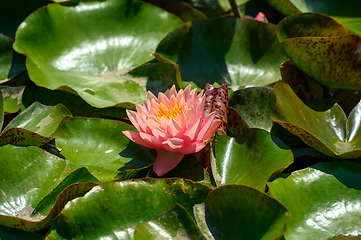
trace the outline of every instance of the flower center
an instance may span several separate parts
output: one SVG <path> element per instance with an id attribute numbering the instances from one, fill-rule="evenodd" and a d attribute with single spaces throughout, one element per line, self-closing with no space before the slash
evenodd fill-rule
<path id="1" fill-rule="evenodd" d="M 172 109 L 169 105 L 167 106 L 166 106 L 162 103 L 159 104 L 159 106 L 157 118 L 160 121 L 163 116 L 167 118 L 168 120 L 172 118 L 175 119 L 177 118 L 178 113 L 182 110 L 183 106 L 182 107 L 180 110 L 177 102 L 176 100 L 174 106 Z"/>

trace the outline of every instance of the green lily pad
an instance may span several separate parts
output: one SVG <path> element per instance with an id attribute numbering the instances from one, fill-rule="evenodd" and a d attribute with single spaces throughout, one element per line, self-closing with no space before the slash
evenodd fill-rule
<path id="1" fill-rule="evenodd" d="M 207 224 L 209 230 L 215 239 L 277 239 L 282 236 L 286 229 L 286 223 L 290 215 L 286 208 L 276 200 L 261 192 L 253 188 L 242 185 L 224 185 L 210 192 L 205 202 L 205 207 L 202 215 L 202 210 L 200 207 L 196 213 L 199 213 L 197 220 Z"/>
<path id="2" fill-rule="evenodd" d="M 10 145 L 0 146 L 0 154 L 1 158 L 0 165 L 3 170 L 0 174 L 2 180 L 0 200 L 0 224 L 5 226 L 19 228 L 26 230 L 31 230 L 37 227 L 34 221 L 42 219 L 41 215 L 37 217 L 30 215 L 33 209 L 47 193 L 51 191 L 61 180 L 60 177 L 66 167 L 67 162 L 37 147 L 32 146 L 26 147 L 19 147 Z"/>
<path id="3" fill-rule="evenodd" d="M 219 135 L 214 138 L 212 149 L 212 158 L 211 162 L 213 175 L 218 186 L 231 183 L 242 184 L 254 187 L 259 190 L 264 191 L 268 179 L 275 173 L 279 173 L 293 162 L 293 156 L 290 149 L 278 139 L 266 131 L 259 129 L 249 129 L 244 134 L 237 138 L 232 138 Z"/>
<path id="4" fill-rule="evenodd" d="M 245 86 L 262 86 L 270 84 L 280 79 L 279 66 L 287 58 L 277 38 L 274 25 L 262 23 L 254 20 L 246 20 L 227 17 L 229 18 L 218 18 L 194 22 L 188 22 L 175 29 L 166 36 L 159 44 L 155 52 L 171 62 L 178 64 L 183 81 L 188 82 L 192 82 L 201 89 L 205 87 L 206 83 L 211 83 L 215 88 L 227 82 L 229 88 L 233 90 L 237 90 Z"/>
<path id="5" fill-rule="evenodd" d="M 10 144 L 25 145 L 33 145 L 40 146 L 48 142 L 60 133 L 60 128 L 61 124 L 72 116 L 70 112 L 61 104 L 54 106 L 46 106 L 36 102 L 20 114 L 9 123 L 3 130 L 0 136 L 0 145 Z"/>
<path id="6" fill-rule="evenodd" d="M 360 125 L 359 125 L 361 110 L 361 102 L 352 110 L 348 118 L 337 103 L 331 108 L 326 111 L 315 111 L 304 104 L 295 94 L 288 84 L 277 82 L 274 88 L 277 104 L 272 116 L 272 119 L 293 134 L 299 137 L 303 142 L 319 151 L 327 156 L 343 158 L 356 158 L 361 156 L 361 152 Z"/>
<path id="7" fill-rule="evenodd" d="M 16 33 L 15 50 L 27 56 L 26 64 L 30 77 L 37 85 L 52 89 L 58 89 L 70 91 L 74 91 L 87 102 L 91 105 L 97 107 L 107 107 L 123 103 L 127 105 L 131 102 L 141 103 L 146 97 L 147 78 L 135 78 L 127 74 L 131 70 L 153 59 L 152 53 L 161 39 L 171 30 L 182 23 L 181 20 L 161 9 L 151 5 L 134 1 L 127 1 L 109 0 L 102 2 L 85 2 L 75 6 L 63 6 L 59 4 L 51 4 L 31 14 L 21 25 Z"/>
<path id="8" fill-rule="evenodd" d="M 272 88 L 264 87 L 255 87 L 249 88 L 242 89 L 232 93 L 229 100 L 229 106 L 235 108 L 246 122 L 249 127 L 254 128 L 258 128 L 263 129 L 269 132 L 271 131 L 274 122 L 271 118 L 272 112 L 275 106 L 276 102 L 274 94 Z"/>
<path id="9" fill-rule="evenodd" d="M 0 90 L 0 129 L 2 129 L 4 120 L 4 104 L 2 92 Z"/>
<path id="10" fill-rule="evenodd" d="M 121 176 L 127 169 L 137 169 L 151 166 L 155 160 L 155 155 L 153 151 L 137 144 L 128 139 L 122 132 L 126 130 L 136 131 L 135 127 L 119 121 L 91 118 L 76 117 L 71 119 L 66 123 L 62 125 L 62 132 L 56 139 L 56 146 L 61 149 L 61 153 L 69 162 L 68 171 L 73 171 L 78 168 L 85 167 L 89 170 L 91 174 L 101 181 L 107 181 L 114 180 Z"/>
<path id="11" fill-rule="evenodd" d="M 13 50 L 12 51 L 12 47 L 13 41 L 9 38 L 1 34 L 0 35 L 0 80 L 3 80 L 8 78 L 8 75 L 11 67 Z"/>
<path id="12" fill-rule="evenodd" d="M 25 87 L 10 87 L 0 86 L 0 90 L 2 93 L 4 100 L 4 109 L 5 113 L 14 113 L 18 111 L 19 111 L 21 105 L 23 92 L 24 92 Z"/>
<path id="13" fill-rule="evenodd" d="M 361 41 L 357 35 L 346 35 L 347 33 L 343 27 L 329 17 L 323 15 L 312 13 L 301 14 L 293 15 L 281 21 L 277 27 L 277 32 L 280 41 L 285 51 L 288 55 L 293 63 L 302 71 L 315 80 L 323 85 L 336 88 L 351 89 L 357 90 L 361 89 L 361 85 L 358 80 L 361 78 L 361 66 L 359 62 L 359 53 L 361 50 L 358 42 Z"/>
<path id="14" fill-rule="evenodd" d="M 361 234 L 359 226 L 360 216 L 361 182 L 361 164 L 345 161 L 336 161 L 338 162 L 321 163 L 305 169 L 294 172 L 287 177 L 283 178 L 279 178 L 269 183 L 269 194 L 283 204 L 291 213 L 291 217 L 287 224 L 287 230 L 284 235 L 286 239 L 326 239 L 338 235 L 353 236 Z"/>
<path id="15" fill-rule="evenodd" d="M 152 220 L 148 222 L 144 223 L 140 223 L 136 228 L 134 234 L 134 240 L 152 240 L 158 238 L 160 235 L 164 239 L 168 239 L 170 240 L 178 238 L 188 240 L 206 240 L 202 233 L 193 219 L 189 215 L 185 209 L 180 205 L 176 204 L 173 209 L 170 210 L 161 214 Z"/>
<path id="16" fill-rule="evenodd" d="M 361 15 L 359 11 L 357 11 L 361 8 L 361 4 L 359 1 L 351 0 L 340 1 L 336 0 L 323 1 L 305 0 L 268 0 L 268 3 L 279 11 L 286 15 L 290 15 L 298 13 L 316 12 L 324 14 L 329 16 L 333 18 L 347 28 L 361 35 Z"/>
<path id="17" fill-rule="evenodd" d="M 85 195 L 69 202 L 52 226 L 61 237 L 68 239 L 76 239 L 80 238 L 89 239 L 94 239 L 102 237 L 106 237 L 118 239 L 133 239 L 136 226 L 140 223 L 149 221 L 158 215 L 173 208 L 176 203 L 181 204 L 192 217 L 193 215 L 193 206 L 204 201 L 209 191 L 208 187 L 188 180 L 178 179 L 149 179 L 144 179 L 104 183 L 95 187 Z"/>

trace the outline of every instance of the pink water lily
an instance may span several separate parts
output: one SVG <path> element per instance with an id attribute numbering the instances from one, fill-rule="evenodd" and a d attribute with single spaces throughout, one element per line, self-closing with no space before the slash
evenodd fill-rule
<path id="1" fill-rule="evenodd" d="M 215 112 L 212 112 L 203 119 L 203 115 L 205 102 L 205 97 L 202 92 L 198 94 L 196 89 L 191 90 L 190 85 L 184 89 L 177 92 L 174 85 L 164 93 L 159 93 L 158 98 L 148 91 L 147 100 L 143 105 L 136 104 L 136 111 L 127 110 L 127 114 L 130 120 L 139 132 L 127 131 L 122 131 L 126 136 L 133 141 L 141 145 L 149 148 L 156 149 L 157 153 L 157 157 L 153 167 L 154 172 L 160 177 L 178 165 L 185 155 L 200 151 L 212 137 L 221 122 L 221 121 L 215 118 Z"/>

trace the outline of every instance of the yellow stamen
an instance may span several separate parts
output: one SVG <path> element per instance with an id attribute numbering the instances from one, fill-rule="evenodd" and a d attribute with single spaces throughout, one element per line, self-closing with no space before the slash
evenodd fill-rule
<path id="1" fill-rule="evenodd" d="M 162 103 L 159 104 L 159 106 L 157 118 L 160 121 L 163 116 L 167 118 L 168 119 L 172 119 L 170 118 L 176 119 L 178 114 L 183 108 L 183 105 L 180 110 L 177 102 L 176 100 L 174 106 L 172 109 L 169 105 L 167 106 L 166 106 Z"/>

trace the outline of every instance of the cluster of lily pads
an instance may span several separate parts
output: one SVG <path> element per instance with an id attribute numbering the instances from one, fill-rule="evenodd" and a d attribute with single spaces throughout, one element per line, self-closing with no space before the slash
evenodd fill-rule
<path id="1" fill-rule="evenodd" d="M 266 239 L 356 239 L 361 236 L 361 92 L 361 2 L 350 0 L 339 1 L 283 0 L 236 0 L 242 17 L 234 17 L 228 0 L 197 1 L 193 0 L 124 0 L 80 1 L 13 0 L 2 3 L 0 16 L 0 239 Z M 139 145 L 126 137 L 122 131 L 137 131 L 126 114 L 127 109 L 134 110 L 147 99 L 147 90 L 157 95 L 175 85 L 178 90 L 190 85 L 200 91 L 210 84 L 217 88 L 227 83 L 229 96 L 228 107 L 223 107 L 222 126 L 227 128 L 215 134 L 209 145 L 198 154 L 186 154 L 177 166 L 160 177 L 152 169 L 157 156 L 156 150 Z M 261 20 L 254 19 L 260 11 L 266 16 Z"/>

